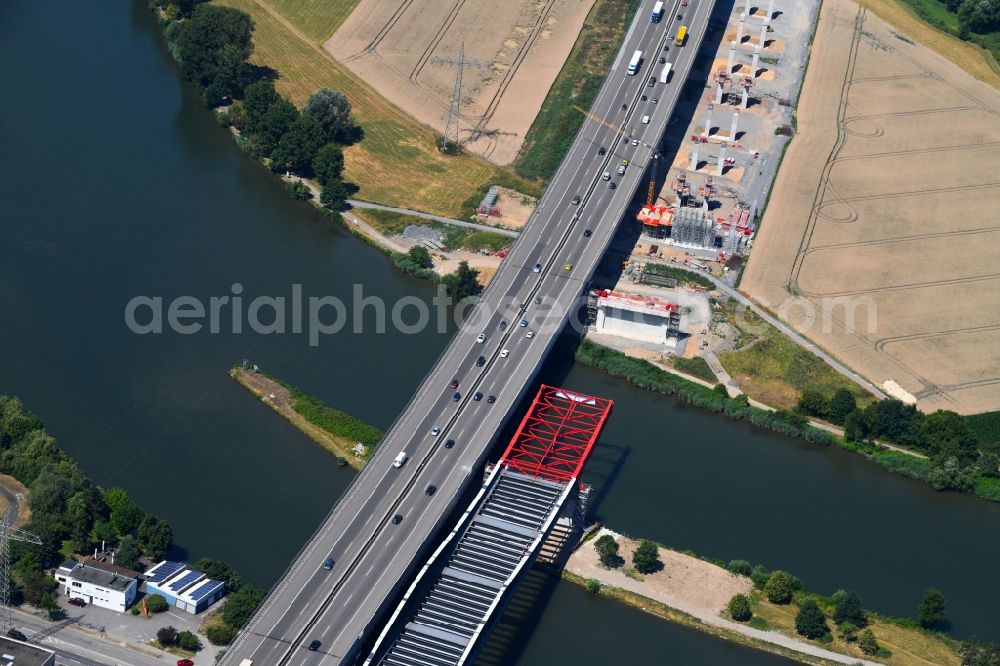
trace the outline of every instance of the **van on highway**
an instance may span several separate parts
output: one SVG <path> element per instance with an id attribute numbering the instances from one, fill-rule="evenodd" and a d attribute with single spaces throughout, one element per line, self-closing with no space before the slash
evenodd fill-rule
<path id="1" fill-rule="evenodd" d="M 602 175 L 602 180 L 606 181 L 610 181 L 611 175 L 608 171 L 604 171 Z"/>
<path id="2" fill-rule="evenodd" d="M 661 71 L 659 79 L 661 83 L 667 83 L 669 79 L 672 67 L 672 63 L 667 62 Z"/>
<path id="3" fill-rule="evenodd" d="M 401 451 L 396 457 L 393 462 L 393 467 L 397 468 L 401 468 L 407 461 L 408 457 L 405 451 Z"/>

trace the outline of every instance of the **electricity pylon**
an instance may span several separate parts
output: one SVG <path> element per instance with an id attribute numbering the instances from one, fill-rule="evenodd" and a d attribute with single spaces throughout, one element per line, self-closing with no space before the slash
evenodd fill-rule
<path id="1" fill-rule="evenodd" d="M 11 525 L 9 511 L 5 511 L 3 517 L 0 521 L 0 602 L 2 602 L 2 617 L 0 621 L 4 634 L 12 628 L 13 624 L 11 619 L 10 602 L 10 545 L 13 540 L 38 545 L 42 544 L 41 538 L 31 533 Z"/>
<path id="2" fill-rule="evenodd" d="M 436 64 L 455 65 L 458 69 L 448 118 L 445 126 L 441 150 L 447 151 L 449 144 L 457 148 L 460 144 L 459 129 L 458 125 L 460 114 L 462 80 L 463 72 L 466 67 L 474 67 L 482 69 L 487 69 L 491 67 L 490 63 L 480 60 L 464 58 L 464 40 L 460 45 L 458 57 L 434 57 L 429 60 Z"/>

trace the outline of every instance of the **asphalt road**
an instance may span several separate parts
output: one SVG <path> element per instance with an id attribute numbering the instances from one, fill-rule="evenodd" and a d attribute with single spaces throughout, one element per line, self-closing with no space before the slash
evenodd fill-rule
<path id="1" fill-rule="evenodd" d="M 67 666 L 162 666 L 175 664 L 178 657 L 165 653 L 159 653 L 150 646 L 148 654 L 91 635 L 74 627 L 71 622 L 54 624 L 20 611 L 14 611 L 12 619 L 15 627 L 27 636 L 28 642 L 55 652 L 57 664 Z"/>
<path id="2" fill-rule="evenodd" d="M 663 132 L 704 33 L 713 1 L 694 0 L 684 9 L 674 0 L 660 23 L 650 23 L 651 2 L 643 2 L 591 112 L 632 135 L 639 145 L 623 140 L 622 133 L 594 121 L 586 121 L 531 217 L 467 322 L 450 343 L 376 453 L 290 567 L 220 663 L 236 666 L 247 657 L 257 666 L 350 664 L 365 637 L 380 628 L 373 620 L 392 603 L 422 560 L 428 536 L 438 529 L 473 476 L 479 477 L 486 452 L 528 386 L 585 290 L 635 192 L 645 185 L 644 170 Z M 638 76 L 626 76 L 627 63 L 636 49 L 643 51 L 645 59 Z M 674 64 L 673 78 L 666 84 L 658 83 L 661 54 Z M 676 48 L 672 39 L 681 23 L 689 27 L 688 44 Z M 410 457 L 402 469 L 393 468 L 392 460 L 402 450 Z M 608 170 L 618 188 L 612 190 L 600 175 Z M 321 564 L 329 556 L 337 562 L 332 571 L 324 571 Z M 624 158 L 631 163 L 622 177 L 615 172 Z M 460 398 L 454 402 L 450 380 L 457 379 Z M 659 103 L 639 101 L 642 94 L 659 98 Z M 424 493 L 429 484 L 438 487 L 433 497 Z M 317 651 L 306 649 L 313 640 L 321 641 Z M 481 402 L 473 399 L 475 391 L 485 394 Z M 398 525 L 390 522 L 397 513 L 403 518 Z M 674 18 L 682 10 L 684 21 Z"/>

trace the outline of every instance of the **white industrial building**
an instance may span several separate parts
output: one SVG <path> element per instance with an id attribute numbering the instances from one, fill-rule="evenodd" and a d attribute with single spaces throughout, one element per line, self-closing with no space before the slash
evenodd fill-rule
<path id="1" fill-rule="evenodd" d="M 58 566 L 55 576 L 60 585 L 60 589 L 71 598 L 81 598 L 87 603 L 124 613 L 135 601 L 138 582 L 136 577 L 128 575 L 127 570 L 115 568 L 119 571 L 111 571 L 84 563 L 68 560 Z"/>
<path id="2" fill-rule="evenodd" d="M 676 304 L 662 301 L 653 298 L 602 290 L 595 292 L 597 308 L 595 328 L 598 332 L 631 339 L 668 345 L 676 341 L 676 332 L 679 321 L 679 313 Z"/>

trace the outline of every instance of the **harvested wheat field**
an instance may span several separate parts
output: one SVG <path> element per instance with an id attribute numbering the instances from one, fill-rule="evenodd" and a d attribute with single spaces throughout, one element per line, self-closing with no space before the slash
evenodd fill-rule
<path id="1" fill-rule="evenodd" d="M 776 311 L 840 359 L 878 385 L 892 379 L 915 397 L 923 410 L 948 409 L 970 414 L 1000 407 L 1000 93 L 902 34 L 850 0 L 825 1 L 797 114 L 799 129 L 786 154 L 742 283 L 744 292 Z"/>
<path id="2" fill-rule="evenodd" d="M 497 164 L 512 163 L 547 93 L 570 52 L 594 0 L 519 0 L 501 3 L 489 0 L 363 0 L 324 47 L 368 84 L 412 116 L 442 133 L 451 107 L 457 72 L 456 59 L 463 45 L 467 65 L 463 70 L 460 127 L 460 138 L 469 149 Z"/>

